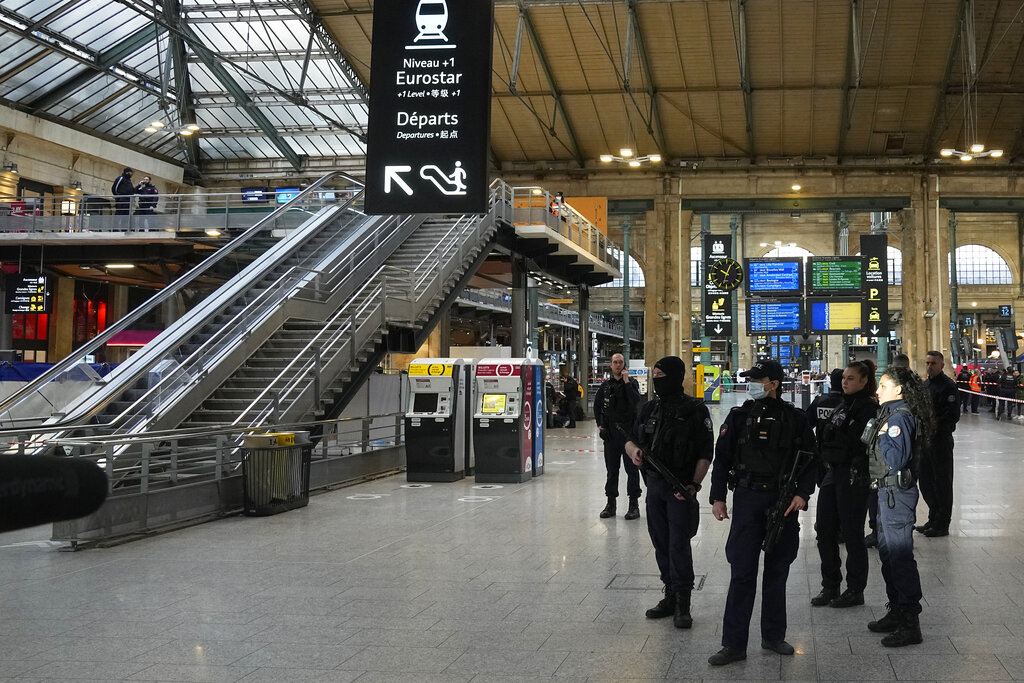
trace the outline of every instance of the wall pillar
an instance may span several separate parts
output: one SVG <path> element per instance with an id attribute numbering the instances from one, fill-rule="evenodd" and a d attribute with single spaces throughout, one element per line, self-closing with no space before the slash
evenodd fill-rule
<path id="1" fill-rule="evenodd" d="M 56 277 L 53 284 L 53 310 L 49 317 L 47 361 L 51 363 L 57 363 L 72 353 L 73 347 L 75 283 L 74 278 Z"/>

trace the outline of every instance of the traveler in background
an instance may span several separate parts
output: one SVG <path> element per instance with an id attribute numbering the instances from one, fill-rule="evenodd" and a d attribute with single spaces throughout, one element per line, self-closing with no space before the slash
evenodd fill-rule
<path id="1" fill-rule="evenodd" d="M 952 513 L 954 468 L 953 459 L 954 442 L 953 435 L 960 416 L 956 385 L 953 379 L 943 372 L 944 358 L 941 352 L 933 350 L 927 352 L 925 361 L 928 377 L 925 385 L 931 397 L 936 427 L 934 435 L 931 439 L 931 447 L 923 453 L 920 470 L 920 491 L 929 509 L 927 523 L 914 529 L 928 537 L 938 537 L 947 536 Z M 883 502 L 880 496 L 879 505 Z"/>
<path id="2" fill-rule="evenodd" d="M 1014 370 L 1014 374 L 1016 385 L 1016 389 L 1015 398 L 1019 401 L 1024 401 L 1024 375 L 1018 370 Z M 1021 417 L 1024 416 L 1024 403 L 1017 403 L 1017 417 Z"/>
<path id="3" fill-rule="evenodd" d="M 960 408 L 962 413 L 967 413 L 969 401 L 971 397 L 970 392 L 970 386 L 971 372 L 965 363 L 961 368 L 956 378 L 959 395 Z"/>
<path id="4" fill-rule="evenodd" d="M 638 382 L 629 376 L 625 368 L 624 356 L 620 353 L 614 353 L 610 363 L 612 377 L 602 383 L 596 394 L 594 404 L 594 415 L 603 445 L 606 474 L 605 493 L 608 503 L 599 516 L 603 519 L 615 516 L 619 481 L 620 461 L 625 469 L 627 477 L 627 491 L 629 506 L 624 519 L 631 520 L 639 518 L 638 500 L 642 493 L 639 481 L 640 477 L 639 470 L 627 453 L 625 447 L 641 401 Z"/>
<path id="5" fill-rule="evenodd" d="M 580 392 L 580 388 L 578 382 L 570 376 L 566 376 L 563 380 L 563 385 L 562 390 L 567 403 L 568 419 L 567 428 L 576 428 L 576 414 Z"/>
<path id="6" fill-rule="evenodd" d="M 998 388 L 1000 398 L 996 416 L 996 420 L 1001 420 L 1005 411 L 1007 421 L 1011 420 L 1013 416 L 1014 404 L 1011 400 L 1015 398 L 1017 386 L 1016 378 L 1010 369 L 1004 369 L 1000 379 Z"/>
<path id="7" fill-rule="evenodd" d="M 657 398 L 643 406 L 632 429 L 626 448 L 633 463 L 641 468 L 647 488 L 646 506 L 648 529 L 653 545 L 665 596 L 656 606 L 646 611 L 645 615 L 649 620 L 672 616 L 675 628 L 691 628 L 693 620 L 690 613 L 691 597 L 695 579 L 691 543 L 699 524 L 698 492 L 710 466 L 714 448 L 714 433 L 710 412 L 701 399 L 684 394 L 685 363 L 674 355 L 658 360 L 652 370 L 652 381 Z M 677 492 L 648 462 L 655 457 L 678 481 L 685 493 Z"/>
<path id="8" fill-rule="evenodd" d="M 916 480 L 916 469 L 920 455 L 926 448 L 935 423 L 931 393 L 914 372 L 904 368 L 890 368 L 882 377 L 877 391 L 881 406 L 872 429 L 863 436 L 868 445 L 870 478 L 879 498 L 879 523 L 878 546 L 887 598 L 887 613 L 881 618 L 868 624 L 869 631 L 889 634 L 880 641 L 885 647 L 900 647 L 923 642 L 919 620 L 922 594 L 919 572 L 913 552 L 913 527 L 919 495 Z"/>
<path id="9" fill-rule="evenodd" d="M 815 433 L 825 474 L 819 485 L 815 528 L 821 565 L 822 591 L 810 601 L 813 606 L 850 607 L 864 604 L 864 591 L 868 576 L 868 557 L 862 533 L 869 495 L 868 459 L 865 447 L 860 438 L 868 422 L 877 413 L 875 367 L 869 360 L 850 363 L 841 376 L 841 402 L 823 418 L 819 411 Z M 846 591 L 840 593 L 843 578 L 840 551 L 840 543 L 846 544 Z"/>
<path id="10" fill-rule="evenodd" d="M 137 213 L 143 215 L 153 215 L 158 201 L 158 189 L 153 185 L 149 176 L 145 176 L 139 184 L 134 189 L 135 194 L 139 196 Z"/>
<path id="11" fill-rule="evenodd" d="M 132 168 L 125 167 L 122 172 L 115 180 L 112 185 L 112 193 L 115 199 L 115 215 L 129 215 L 131 208 L 132 196 L 134 195 L 135 189 L 131 179 L 132 175 Z"/>

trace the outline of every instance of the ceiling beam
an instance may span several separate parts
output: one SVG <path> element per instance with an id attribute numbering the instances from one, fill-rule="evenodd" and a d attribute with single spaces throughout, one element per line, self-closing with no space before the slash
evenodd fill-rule
<path id="1" fill-rule="evenodd" d="M 188 56 L 184 40 L 180 30 L 182 25 L 180 0 L 166 0 L 163 7 L 164 17 L 169 27 L 175 29 L 169 38 L 167 59 L 171 60 L 176 91 L 180 94 L 177 100 L 177 111 L 181 124 L 197 123 L 195 99 L 191 87 L 191 79 L 188 67 Z M 186 182 L 193 184 L 201 184 L 202 179 L 200 147 L 196 136 L 179 136 L 183 141 L 186 158 Z"/>
<path id="2" fill-rule="evenodd" d="M 629 0 L 628 7 L 636 37 L 638 53 L 647 81 L 647 90 L 650 101 L 650 120 L 647 131 L 654 139 L 659 153 L 667 154 L 667 146 L 657 102 L 657 94 L 654 84 L 653 76 L 637 11 L 638 0 Z"/>
<path id="3" fill-rule="evenodd" d="M 853 74 L 859 68 L 859 37 L 858 0 L 850 0 L 849 24 L 845 70 L 842 87 L 842 95 L 840 125 L 836 156 L 839 164 L 842 160 L 848 134 L 852 124 L 851 99 L 851 90 L 855 90 L 860 84 L 859 74 L 855 81 Z"/>
<path id="4" fill-rule="evenodd" d="M 555 109 L 557 113 L 561 118 L 567 134 L 570 140 L 573 155 L 580 166 L 585 165 L 580 145 L 561 98 L 561 94 L 555 81 L 548 61 L 528 13 L 527 5 L 524 0 L 519 0 L 520 14 L 538 60 L 548 82 L 550 90 L 549 94 L 554 99 Z M 549 134 L 553 137 L 557 137 L 553 124 L 548 127 Z"/>
<path id="5" fill-rule="evenodd" d="M 265 134 L 262 128 L 236 127 L 225 127 L 204 128 L 197 133 L 199 138 L 263 137 Z M 283 137 L 293 137 L 327 135 L 338 135 L 348 133 L 326 126 L 289 126 L 287 127 L 276 127 L 277 134 Z M 365 126 L 360 126 L 356 129 L 362 129 L 365 135 Z"/>
<path id="6" fill-rule="evenodd" d="M 940 151 L 935 148 L 939 136 L 948 125 L 948 118 L 946 108 L 947 91 L 959 48 L 961 43 L 966 14 L 972 0 L 961 0 L 960 6 L 957 16 L 957 24 L 947 57 L 947 62 L 943 77 L 936 97 L 932 121 L 929 127 L 922 153 L 926 155 L 933 155 Z"/>
<path id="7" fill-rule="evenodd" d="M 740 75 L 740 88 L 742 89 L 749 154 L 752 159 L 756 157 L 756 153 L 752 104 L 752 88 L 750 80 L 745 6 L 747 0 L 735 0 L 738 10 L 738 18 L 734 36 L 736 44 L 738 64 Z"/>
<path id="8" fill-rule="evenodd" d="M 106 50 L 96 54 L 94 64 L 90 65 L 95 71 L 105 72 L 114 67 L 125 70 L 117 64 L 147 44 L 156 40 L 163 34 L 164 29 L 156 25 L 145 25 Z M 27 106 L 37 110 L 46 109 L 82 88 L 99 75 L 91 71 L 85 71 L 76 74 L 51 90 L 29 102 Z"/>

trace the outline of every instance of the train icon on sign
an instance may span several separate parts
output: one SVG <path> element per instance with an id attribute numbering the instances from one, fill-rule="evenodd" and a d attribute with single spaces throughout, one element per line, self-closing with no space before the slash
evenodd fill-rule
<path id="1" fill-rule="evenodd" d="M 405 49 L 449 49 L 457 47 L 448 43 L 448 39 L 444 32 L 448 24 L 449 14 L 446 0 L 419 0 L 415 14 L 415 21 L 418 33 L 412 42 L 428 41 L 422 44 L 407 45 Z"/>

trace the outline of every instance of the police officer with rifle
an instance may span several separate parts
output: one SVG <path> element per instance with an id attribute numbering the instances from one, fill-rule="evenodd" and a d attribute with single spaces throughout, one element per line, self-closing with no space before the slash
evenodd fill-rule
<path id="1" fill-rule="evenodd" d="M 731 578 L 723 621 L 722 649 L 709 658 L 709 663 L 718 666 L 745 659 L 750 621 L 757 589 L 757 578 L 760 555 L 764 549 L 764 567 L 762 580 L 761 647 L 783 655 L 794 655 L 794 649 L 786 640 L 786 585 L 790 566 L 797 556 L 799 544 L 798 511 L 806 508 L 814 489 L 818 466 L 816 444 L 806 415 L 778 397 L 784 374 L 780 364 L 772 360 L 760 360 L 748 371 L 739 375 L 747 378 L 751 399 L 728 413 L 717 442 L 710 497 L 714 517 L 721 521 L 729 518 L 726 505 L 727 489 L 734 490 L 731 526 L 725 552 L 731 567 Z"/>
<path id="2" fill-rule="evenodd" d="M 652 369 L 652 382 L 657 398 L 643 406 L 626 443 L 626 452 L 643 474 L 647 488 L 646 505 L 648 528 L 655 550 L 655 555 L 664 589 L 664 598 L 654 607 L 646 611 L 646 618 L 656 619 L 672 616 L 675 628 L 691 628 L 693 621 L 689 611 L 694 580 L 691 540 L 698 530 L 699 513 L 696 495 L 710 466 L 714 446 L 713 425 L 709 411 L 701 399 L 685 395 L 683 388 L 686 364 L 677 356 L 668 356 L 658 361 Z"/>

